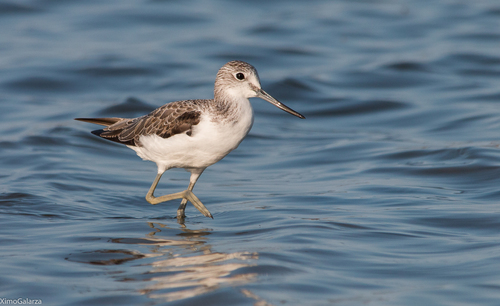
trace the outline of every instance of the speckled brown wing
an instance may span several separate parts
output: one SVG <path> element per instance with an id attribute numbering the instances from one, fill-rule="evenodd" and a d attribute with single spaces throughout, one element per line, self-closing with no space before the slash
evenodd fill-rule
<path id="1" fill-rule="evenodd" d="M 132 119 L 123 119 L 103 129 L 94 131 L 92 133 L 106 139 L 127 145 L 138 146 L 142 146 L 139 140 L 140 136 L 151 135 L 155 134 L 163 138 L 167 138 L 177 134 L 185 133 L 190 137 L 192 134 L 192 127 L 200 122 L 201 112 L 199 106 L 201 100 L 188 100 L 169 103 L 159 108 L 144 116 Z M 105 118 L 97 118 L 102 122 Z"/>

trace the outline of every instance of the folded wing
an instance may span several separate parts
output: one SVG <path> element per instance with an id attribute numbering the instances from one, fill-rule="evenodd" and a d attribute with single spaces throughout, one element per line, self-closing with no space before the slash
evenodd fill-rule
<path id="1" fill-rule="evenodd" d="M 140 136 L 152 135 L 155 134 L 163 138 L 167 138 L 177 134 L 184 133 L 191 137 L 192 133 L 192 127 L 200 122 L 201 112 L 194 101 L 190 100 L 186 101 L 180 101 L 167 104 L 159 108 L 144 116 L 132 119 L 122 118 L 76 118 L 76 120 L 107 126 L 103 129 L 91 131 L 94 134 L 108 140 L 132 146 L 141 146 L 140 140 Z"/>

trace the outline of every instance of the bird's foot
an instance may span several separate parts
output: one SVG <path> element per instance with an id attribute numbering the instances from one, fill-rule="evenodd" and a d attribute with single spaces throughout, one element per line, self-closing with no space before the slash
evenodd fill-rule
<path id="1" fill-rule="evenodd" d="M 184 190 L 184 191 L 176 193 L 166 195 L 158 197 L 156 197 L 151 193 L 147 193 L 146 200 L 150 203 L 154 205 L 164 202 L 176 199 L 181 199 L 179 198 L 185 199 L 191 202 L 204 216 L 209 217 L 213 219 L 212 215 L 200 200 L 196 197 L 192 191 L 188 190 Z M 180 207 L 177 213 L 178 217 L 180 213 L 184 218 L 185 216 L 184 212 L 185 208 L 185 203 L 183 208 Z"/>
<path id="2" fill-rule="evenodd" d="M 211 213 L 209 211 L 193 192 L 189 190 L 186 190 L 185 189 L 183 198 L 184 198 L 190 201 L 204 216 L 209 217 L 213 219 L 213 217 Z M 178 210 L 178 214 L 179 216 L 179 212 Z M 184 212 L 181 213 L 184 214 Z"/>

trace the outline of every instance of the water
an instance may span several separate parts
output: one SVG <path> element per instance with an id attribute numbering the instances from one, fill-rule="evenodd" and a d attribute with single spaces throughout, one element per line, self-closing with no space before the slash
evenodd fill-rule
<path id="1" fill-rule="evenodd" d="M 0 203 L 0 298 L 41 299 L 45 305 L 496 305 L 500 304 L 500 142 L 498 138 L 500 127 L 500 4 L 496 1 L 367 1 L 152 1 L 75 1 L 26 0 L 0 2 L 0 129 L 1 186 Z M 265 90 L 308 118 L 302 121 L 254 98 L 255 124 L 248 138 L 230 155 L 204 172 L 194 190 L 216 219 L 205 218 L 189 204 L 184 227 L 174 219 L 178 202 L 152 206 L 143 199 L 157 171 L 154 163 L 141 161 L 132 150 L 100 139 L 88 133 L 94 126 L 72 120 L 76 117 L 139 116 L 167 102 L 192 98 L 211 98 L 216 71 L 227 61 L 235 59 L 248 61 L 258 69 Z M 187 187 L 189 173 L 172 169 L 165 174 L 156 194 L 180 191 Z"/>

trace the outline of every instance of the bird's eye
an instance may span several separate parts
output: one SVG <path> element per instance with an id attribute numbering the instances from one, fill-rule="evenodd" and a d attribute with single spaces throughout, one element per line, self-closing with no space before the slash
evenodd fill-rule
<path id="1" fill-rule="evenodd" d="M 238 73 L 235 75 L 238 80 L 243 80 L 245 79 L 245 75 L 242 73 Z"/>

